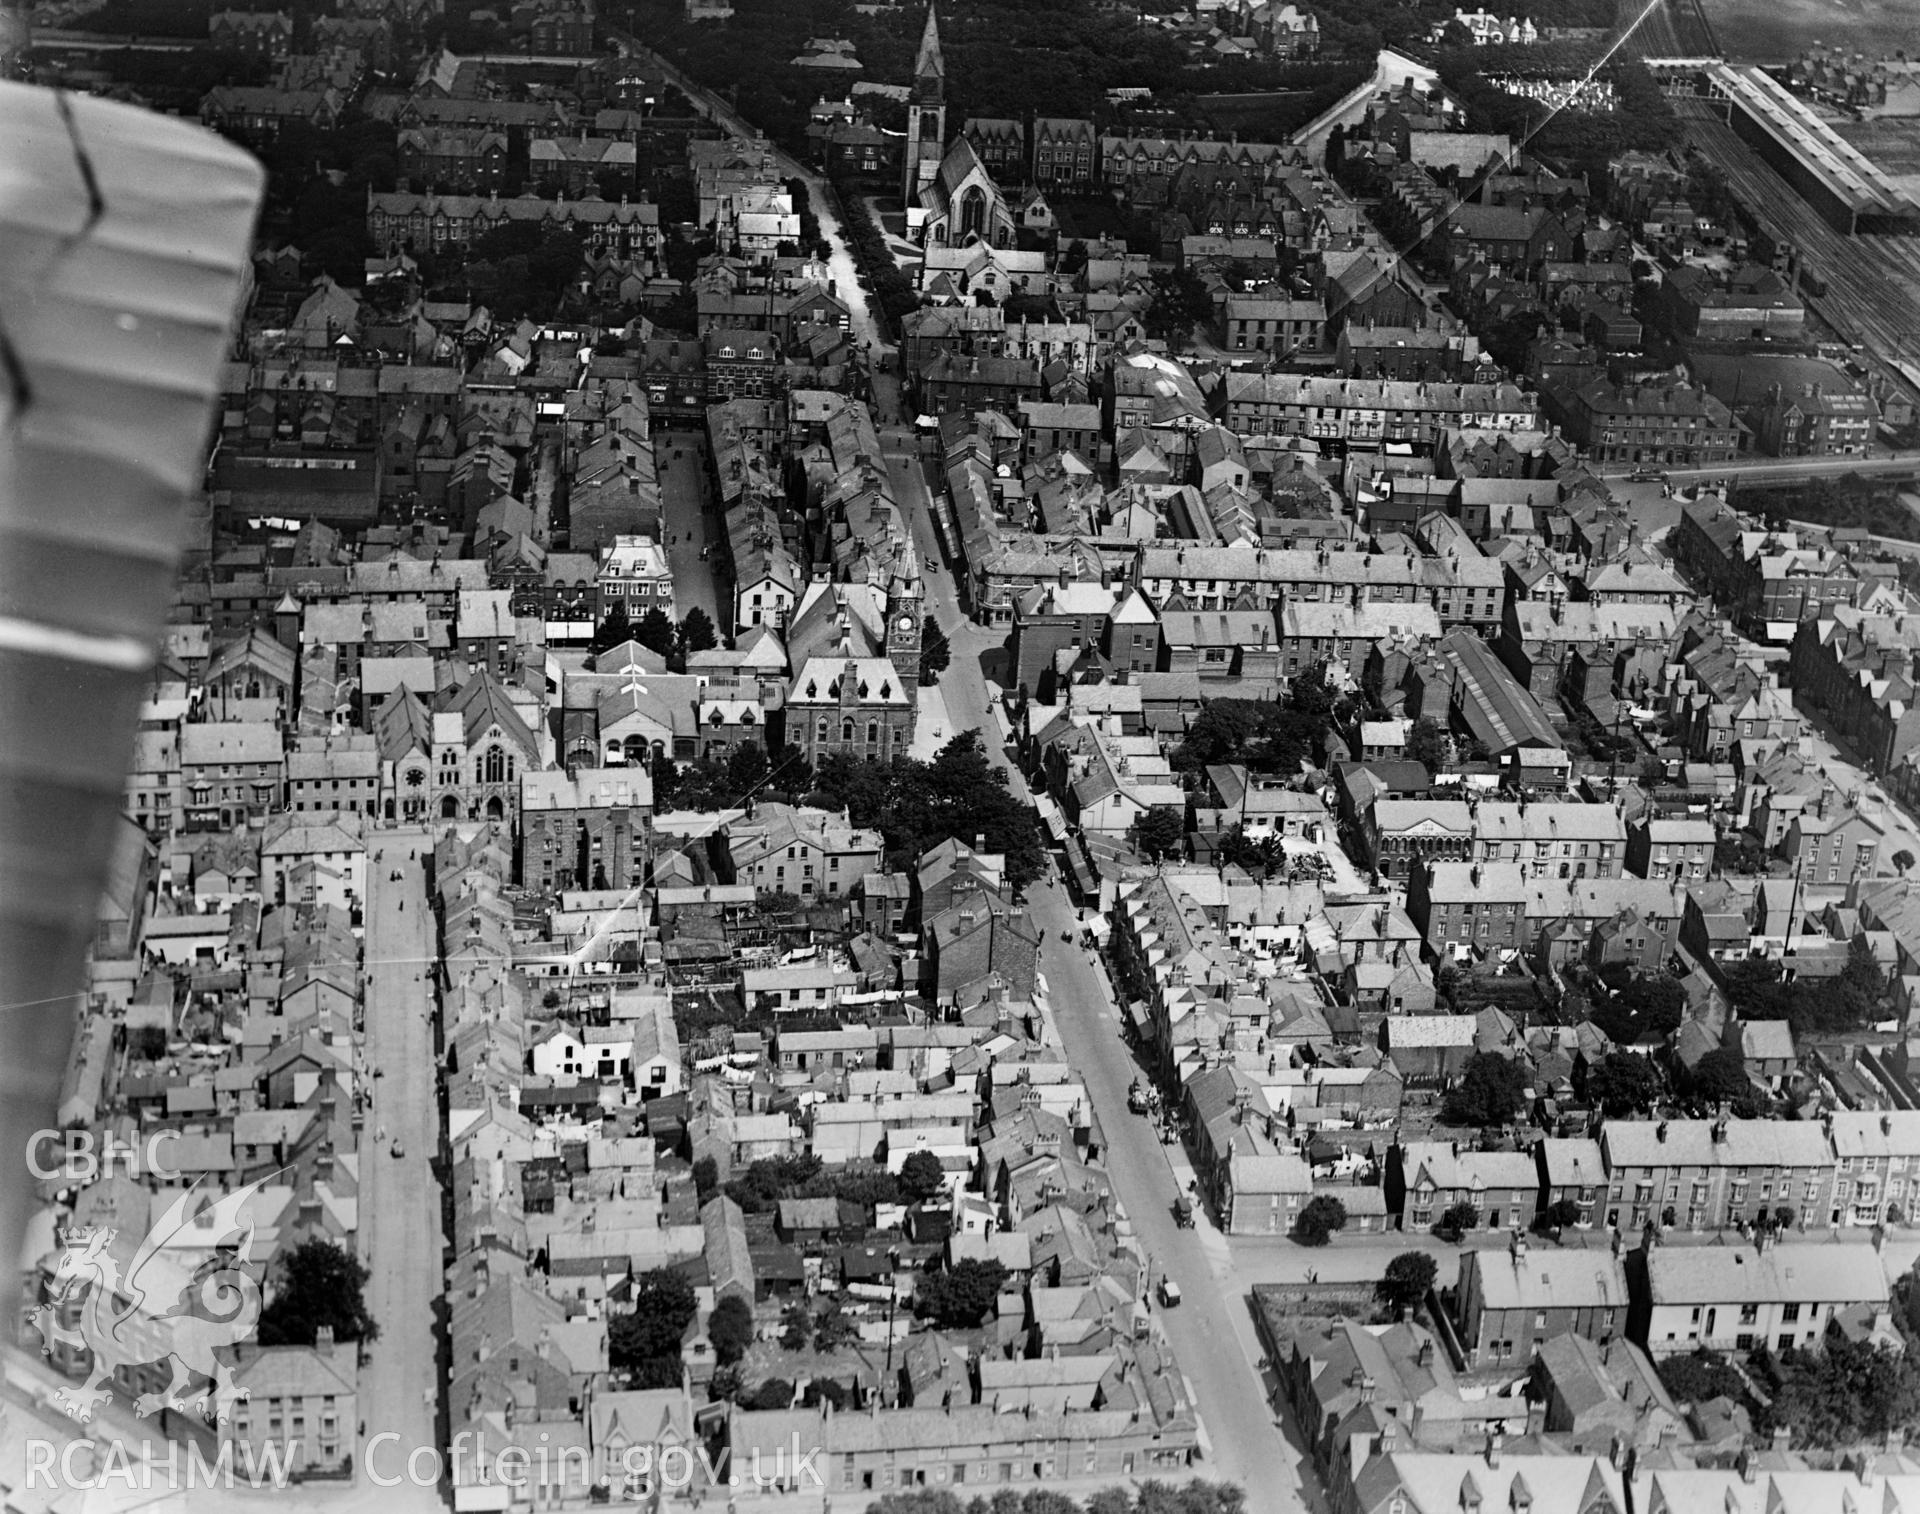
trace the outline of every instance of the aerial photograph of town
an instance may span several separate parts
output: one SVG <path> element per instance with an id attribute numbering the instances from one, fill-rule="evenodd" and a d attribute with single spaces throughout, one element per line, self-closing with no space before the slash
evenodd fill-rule
<path id="1" fill-rule="evenodd" d="M 1920 3 L 1895 0 L 1416 0 L 258 0 L 46 0 L 0 12 L 0 1225 L 18 1270 L 0 1349 L 0 1510 L 55 1514 L 1920 1514 Z"/>

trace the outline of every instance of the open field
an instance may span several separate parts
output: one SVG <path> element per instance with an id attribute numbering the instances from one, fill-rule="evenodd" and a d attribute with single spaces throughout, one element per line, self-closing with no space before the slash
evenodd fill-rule
<path id="1" fill-rule="evenodd" d="M 1912 50 L 1920 23 L 1912 0 L 1699 0 L 1731 62 L 1787 63 L 1816 41 L 1866 53 L 1868 57 L 1890 56 L 1900 49 Z"/>
<path id="2" fill-rule="evenodd" d="M 1622 27 L 1638 18 L 1631 32 L 1619 45 L 1617 56 L 1624 58 L 1716 56 L 1721 49 L 1712 26 L 1701 8 L 1702 0 L 1665 0 L 1643 16 L 1639 16 L 1645 0 L 1620 0 L 1619 19 Z"/>
<path id="3" fill-rule="evenodd" d="M 1833 123 L 1836 132 L 1902 184 L 1908 193 L 1920 198 L 1920 118 L 1887 118 L 1862 121 L 1840 120 Z"/>

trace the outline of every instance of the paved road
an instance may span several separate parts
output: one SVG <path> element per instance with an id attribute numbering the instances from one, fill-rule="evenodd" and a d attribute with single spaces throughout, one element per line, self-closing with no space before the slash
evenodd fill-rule
<path id="1" fill-rule="evenodd" d="M 702 560 L 701 551 L 719 540 L 718 522 L 709 518 L 703 508 L 708 487 L 705 468 L 706 440 L 695 431 L 663 430 L 655 434 L 656 465 L 663 491 L 667 548 L 672 575 L 676 617 L 683 617 L 696 606 L 708 613 L 720 635 L 727 634 L 731 619 L 722 617 L 710 558 Z"/>
<path id="2" fill-rule="evenodd" d="M 1684 483 L 1726 477 L 1749 480 L 1835 477 L 1850 474 L 1911 477 L 1920 472 L 1920 455 L 1906 454 L 1900 456 L 1787 458 L 1745 457 L 1730 462 L 1693 467 L 1669 466 L 1660 469 L 1671 483 Z M 1643 464 L 1617 464 L 1595 467 L 1596 473 L 1618 476 L 1659 466 Z"/>
<path id="3" fill-rule="evenodd" d="M 1893 874 L 1892 856 L 1901 850 L 1920 858 L 1920 826 L 1872 773 L 1864 768 L 1851 750 L 1841 747 L 1834 739 L 1828 711 L 1796 701 L 1796 707 L 1809 724 L 1811 755 L 1818 771 L 1826 775 L 1842 798 L 1862 798 L 1879 808 L 1878 818 L 1889 834 L 1876 859 L 1876 873 L 1883 875 Z M 1824 884 L 1827 880 L 1819 877 L 1809 882 Z"/>
<path id="4" fill-rule="evenodd" d="M 435 1321 L 444 1283 L 441 1185 L 431 1165 L 438 1152 L 440 1123 L 432 1025 L 435 945 L 421 853 L 430 845 L 418 832 L 385 832 L 370 858 L 366 934 L 366 1049 L 374 1092 L 373 1112 L 361 1146 L 361 1235 L 371 1275 L 367 1303 L 381 1330 L 360 1376 L 359 1412 L 367 1430 L 355 1466 L 362 1488 L 371 1492 L 367 1443 L 383 1433 L 394 1436 L 374 1449 L 372 1471 L 389 1477 L 403 1473 L 406 1456 L 418 1447 L 436 1447 L 440 1383 Z M 433 1489 L 408 1486 L 380 1491 L 382 1514 L 442 1508 Z M 394 1140 L 402 1142 L 403 1157 L 390 1154 Z"/>
<path id="5" fill-rule="evenodd" d="M 1090 952 L 1060 941 L 1078 917 L 1060 884 L 1046 883 L 1029 890 L 1029 904 L 1044 935 L 1041 968 L 1067 1060 L 1085 1081 L 1106 1138 L 1106 1169 L 1153 1269 L 1153 1278 L 1171 1274 L 1185 1296 L 1181 1306 L 1158 1313 L 1196 1398 L 1210 1447 L 1210 1475 L 1239 1482 L 1246 1490 L 1249 1510 L 1272 1514 L 1324 1507 L 1310 1468 L 1279 1426 L 1257 1366 L 1261 1352 L 1248 1309 L 1247 1284 L 1236 1274 L 1226 1240 L 1207 1222 L 1182 1231 L 1171 1216 L 1178 1189 L 1164 1149 L 1147 1120 L 1127 1112 L 1126 1090 L 1140 1070 L 1119 1034 L 1119 1012 Z"/>
<path id="6" fill-rule="evenodd" d="M 1256 1365 L 1259 1355 L 1242 1285 L 1233 1279 L 1225 1239 L 1209 1228 L 1179 1231 L 1170 1211 L 1177 1192 L 1166 1155 L 1144 1122 L 1126 1112 L 1126 1090 L 1136 1070 L 1118 1034 L 1118 1015 L 1104 982 L 1086 954 L 1058 942 L 1078 917 L 1061 889 L 1051 884 L 1030 891 L 1030 902 L 1051 946 L 1042 954 L 1056 1019 L 1071 1062 L 1082 1071 L 1109 1142 L 1109 1164 L 1116 1190 L 1156 1266 L 1171 1272 L 1187 1301 L 1163 1314 L 1164 1325 L 1197 1399 L 1212 1455 L 1196 1471 L 1242 1484 L 1253 1514 L 1288 1514 L 1326 1507 L 1316 1490 L 1302 1485 L 1301 1452 L 1278 1428 Z M 898 499 L 911 524 L 926 577 L 927 606 L 953 647 L 951 662 L 939 685 L 950 731 L 980 729 L 990 757 L 1008 770 L 1011 788 L 1025 796 L 1025 784 L 1005 760 L 999 723 L 993 716 L 987 670 L 997 670 L 1004 634 L 975 625 L 962 613 L 952 572 L 937 569 L 942 558 L 912 432 L 890 430 L 882 438 Z M 840 293 L 850 307 L 854 336 L 880 354 L 890 350 L 862 291 L 823 180 L 811 170 L 776 152 L 781 172 L 807 180 Z M 745 136 L 752 131 L 730 108 L 659 59 L 668 77 L 716 121 Z M 892 374 L 875 375 L 875 409 L 882 424 L 899 417 L 897 385 Z"/>
<path id="7" fill-rule="evenodd" d="M 1195 1471 L 1242 1483 L 1254 1514 L 1290 1514 L 1325 1507 L 1315 1491 L 1302 1485 L 1301 1453 L 1278 1428 L 1256 1365 L 1261 1353 L 1246 1304 L 1246 1285 L 1234 1276 L 1225 1239 L 1208 1225 L 1184 1232 L 1173 1222 L 1172 1205 L 1179 1194 L 1167 1155 L 1145 1120 L 1128 1113 L 1125 1094 L 1139 1070 L 1119 1035 L 1119 1015 L 1103 975 L 1086 951 L 1060 942 L 1062 932 L 1077 932 L 1078 913 L 1058 883 L 1031 889 L 1027 900 L 1042 931 L 1041 970 L 1048 981 L 1049 999 L 1068 1059 L 1084 1078 L 1107 1140 L 1107 1165 L 1118 1196 L 1159 1276 L 1170 1272 L 1186 1299 L 1179 1308 L 1161 1311 L 1162 1321 L 1196 1398 L 1211 1454 Z M 926 580 L 929 609 L 952 642 L 952 663 L 939 682 L 949 730 L 981 729 L 990 758 L 1008 770 L 1011 789 L 1024 797 L 1027 791 L 1020 774 L 1006 762 L 983 662 L 995 668 L 1002 635 L 964 619 L 950 572 L 929 572 Z M 913 522 L 923 565 L 939 562 L 925 484 L 911 437 L 895 432 L 883 438 L 897 497 Z"/>
<path id="8" fill-rule="evenodd" d="M 549 435 L 538 444 L 530 469 L 530 485 L 527 501 L 533 512 L 533 539 L 544 547 L 551 547 L 554 535 L 553 504 L 560 464 L 560 443 L 557 437 Z"/>
<path id="9" fill-rule="evenodd" d="M 786 178 L 799 178 L 806 183 L 821 233 L 830 245 L 829 267 L 840 297 L 849 305 L 853 338 L 858 343 L 868 343 L 875 354 L 891 350 L 858 281 L 857 267 L 851 255 L 828 182 L 816 169 L 792 157 L 769 141 L 765 144 L 776 171 Z M 759 131 L 722 98 L 696 82 L 671 61 L 618 29 L 609 28 L 609 38 L 621 52 L 642 59 L 659 69 L 668 81 L 686 96 L 697 111 L 736 136 L 752 141 Z"/>

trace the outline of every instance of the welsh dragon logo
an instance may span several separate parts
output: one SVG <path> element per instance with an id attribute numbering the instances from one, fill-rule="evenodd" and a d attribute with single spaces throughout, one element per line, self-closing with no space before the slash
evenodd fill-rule
<path id="1" fill-rule="evenodd" d="M 245 1208 L 265 1179 L 195 1207 L 197 1187 L 183 1190 L 141 1243 L 123 1272 L 109 1248 L 118 1233 L 112 1228 L 77 1227 L 69 1230 L 50 1288 L 51 1301 L 35 1312 L 45 1354 L 59 1345 L 91 1352 L 92 1373 L 82 1386 L 58 1390 L 55 1402 L 77 1421 L 85 1422 L 113 1396 L 109 1381 L 118 1369 L 153 1362 L 171 1362 L 171 1380 L 165 1389 L 137 1396 L 134 1412 L 144 1418 L 163 1408 L 199 1413 L 212 1423 L 223 1423 L 248 1390 L 235 1386 L 232 1369 L 214 1351 L 249 1339 L 255 1330 L 262 1306 L 259 1284 L 246 1268 L 255 1231 Z M 148 1296 L 150 1264 L 169 1247 L 189 1237 L 196 1246 L 220 1242 L 238 1235 L 237 1245 L 222 1248 L 215 1266 L 172 1300 Z M 75 1296 L 82 1296 L 77 1331 L 58 1323 Z M 189 1401 L 185 1396 L 195 1374 L 211 1385 Z M 188 1312 L 196 1292 L 200 1312 Z"/>

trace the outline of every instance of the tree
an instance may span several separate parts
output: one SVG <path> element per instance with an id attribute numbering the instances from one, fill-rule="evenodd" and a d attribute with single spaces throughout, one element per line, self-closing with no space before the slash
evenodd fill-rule
<path id="1" fill-rule="evenodd" d="M 923 686 L 936 683 L 943 672 L 951 665 L 951 643 L 941 630 L 935 616 L 930 613 L 923 618 L 920 657 L 920 681 Z"/>
<path id="2" fill-rule="evenodd" d="M 751 1345 L 755 1335 L 754 1312 L 750 1303 L 739 1293 L 729 1292 L 716 1303 L 708 1322 L 708 1339 L 714 1350 L 717 1362 L 724 1367 L 737 1363 Z"/>
<path id="3" fill-rule="evenodd" d="M 1153 300 L 1146 317 L 1146 324 L 1150 335 L 1161 337 L 1176 347 L 1181 341 L 1190 339 L 1193 328 L 1210 324 L 1214 313 L 1211 295 L 1205 283 L 1190 269 L 1182 267 L 1160 271 L 1154 275 Z"/>
<path id="4" fill-rule="evenodd" d="M 280 1286 L 259 1317 L 257 1337 L 261 1345 L 314 1345 L 320 1328 L 331 1328 L 336 1342 L 370 1342 L 378 1338 L 378 1326 L 367 1311 L 363 1292 L 371 1273 L 352 1253 L 328 1240 L 314 1239 L 301 1243 L 284 1260 Z"/>
<path id="5" fill-rule="evenodd" d="M 679 630 L 679 648 L 683 658 L 690 653 L 711 650 L 718 646 L 718 639 L 712 619 L 703 608 L 696 606 L 689 610 L 682 619 Z"/>
<path id="6" fill-rule="evenodd" d="M 1457 1239 L 1479 1226 L 1481 1215 L 1471 1202 L 1459 1201 L 1450 1206 L 1441 1216 L 1437 1229 L 1442 1236 Z"/>
<path id="7" fill-rule="evenodd" d="M 1375 1290 L 1377 1299 L 1394 1309 L 1397 1317 L 1417 1307 L 1424 1301 L 1435 1282 L 1438 1270 L 1436 1260 L 1425 1252 L 1412 1251 L 1398 1254 L 1386 1266 Z"/>
<path id="8" fill-rule="evenodd" d="M 1661 1080 L 1650 1059 L 1629 1052 L 1613 1051 L 1587 1070 L 1585 1085 L 1587 1098 L 1600 1107 L 1603 1114 L 1615 1117 L 1650 1108 L 1661 1092 Z"/>
<path id="9" fill-rule="evenodd" d="M 931 1319 L 937 1327 L 945 1329 L 970 1329 L 978 1326 L 995 1309 L 1008 1275 L 1005 1266 L 994 1259 L 966 1258 L 944 1270 L 922 1275 L 914 1300 L 916 1313 Z"/>
<path id="10" fill-rule="evenodd" d="M 821 759 L 809 802 L 847 811 L 854 826 L 878 828 L 896 865 L 908 866 L 933 845 L 951 837 L 984 838 L 984 849 L 1006 855 L 1008 883 L 1020 890 L 1044 873 L 1046 856 L 1034 808 L 1009 793 L 1005 772 L 990 764 L 978 730 L 968 730 L 954 736 L 929 764 L 904 758 L 887 763 L 835 753 Z"/>
<path id="11" fill-rule="evenodd" d="M 1330 695 L 1319 710 L 1324 683 L 1317 685 L 1310 678 L 1311 669 L 1297 677 L 1287 703 L 1238 699 L 1208 700 L 1194 720 L 1172 760 L 1176 767 L 1193 772 L 1215 763 L 1243 763 L 1253 772 L 1293 776 L 1322 750 L 1332 708 Z"/>
<path id="12" fill-rule="evenodd" d="M 1295 1220 L 1293 1231 L 1294 1239 L 1304 1245 L 1316 1247 L 1327 1245 L 1333 1234 L 1344 1227 L 1347 1215 L 1344 1206 L 1338 1198 L 1328 1194 L 1321 1194 L 1310 1199 Z"/>
<path id="13" fill-rule="evenodd" d="M 817 1407 L 823 1403 L 829 1404 L 837 1413 L 852 1404 L 852 1392 L 831 1378 L 813 1378 L 808 1381 L 803 1394 L 799 1401 L 802 1407 Z"/>
<path id="14" fill-rule="evenodd" d="M 1916 859 L 1911 851 L 1902 849 L 1895 852 L 1890 859 L 1897 872 L 1902 875 L 1914 867 Z"/>
<path id="15" fill-rule="evenodd" d="M 814 1343 L 817 1351 L 830 1352 L 855 1338 L 857 1331 L 854 1321 L 837 1302 L 831 1302 L 819 1312 L 814 1321 Z"/>
<path id="16" fill-rule="evenodd" d="M 1136 1514 L 1242 1514 L 1245 1503 L 1244 1491 L 1236 1484 L 1214 1483 L 1198 1480 L 1174 1486 L 1153 1478 L 1139 1484 L 1136 1497 Z"/>
<path id="17" fill-rule="evenodd" d="M 699 1202 L 704 1203 L 718 1185 L 718 1175 L 717 1164 L 713 1156 L 704 1156 L 697 1159 L 692 1165 L 692 1176 Z"/>
<path id="18" fill-rule="evenodd" d="M 1179 850 L 1184 843 L 1185 833 L 1184 816 L 1171 806 L 1154 806 L 1140 814 L 1135 825 L 1135 843 L 1139 850 L 1155 861 Z"/>
<path id="19" fill-rule="evenodd" d="M 677 649 L 679 631 L 663 609 L 656 606 L 649 609 L 633 628 L 632 639 L 665 658 L 673 656 Z"/>
<path id="20" fill-rule="evenodd" d="M 148 1025 L 136 1027 L 128 1033 L 128 1052 L 131 1059 L 145 1061 L 159 1061 L 166 1055 L 167 1035 L 164 1027 Z"/>
<path id="21" fill-rule="evenodd" d="M 607 651 L 632 639 L 633 631 L 624 602 L 615 601 L 603 619 L 590 644 L 591 650 L 596 653 Z"/>
<path id="22" fill-rule="evenodd" d="M 1613 992 L 1611 998 L 1595 1006 L 1589 1019 L 1613 1041 L 1625 1047 L 1663 1040 L 1679 1028 L 1686 1003 L 1685 987 L 1677 980 L 1664 975 L 1637 975 L 1623 962 L 1604 967 L 1598 976 Z"/>
<path id="23" fill-rule="evenodd" d="M 867 1505 L 866 1514 L 969 1514 L 967 1507 L 955 1494 L 942 1489 L 915 1489 L 909 1491 L 885 1494 Z"/>
<path id="24" fill-rule="evenodd" d="M 1416 720 L 1408 735 L 1406 754 L 1409 759 L 1419 762 L 1431 773 L 1439 773 L 1445 766 L 1447 758 L 1446 734 L 1442 727 L 1431 717 L 1423 715 Z"/>
<path id="25" fill-rule="evenodd" d="M 1721 874 L 1755 874 L 1764 871 L 1766 863 L 1765 850 L 1759 839 L 1749 832 L 1725 832 L 1715 841 L 1714 866 Z"/>
<path id="26" fill-rule="evenodd" d="M 787 1379 L 772 1378 L 761 1383 L 752 1396 L 751 1408 L 762 1410 L 780 1410 L 790 1407 L 795 1397 L 794 1384 Z"/>
<path id="27" fill-rule="evenodd" d="M 908 1154 L 897 1177 L 902 1198 L 909 1203 L 921 1203 L 941 1192 L 945 1186 L 944 1169 L 938 1157 L 933 1152 L 921 1150 Z"/>
<path id="28" fill-rule="evenodd" d="M 1563 1198 L 1556 1201 L 1540 1213 L 1535 1225 L 1536 1229 L 1544 1231 L 1562 1230 L 1578 1224 L 1583 1216 L 1578 1204 L 1572 1200 Z"/>
<path id="29" fill-rule="evenodd" d="M 1693 1068 L 1687 1082 L 1692 1095 L 1710 1102 L 1731 1102 L 1750 1098 L 1754 1089 L 1745 1067 L 1744 1057 L 1736 1046 L 1721 1046 L 1705 1054 Z"/>
<path id="30" fill-rule="evenodd" d="M 633 1282 L 633 1312 L 614 1316 L 608 1326 L 609 1363 L 631 1374 L 635 1386 L 643 1388 L 674 1387 L 682 1380 L 682 1343 L 688 1326 L 698 1309 L 693 1287 L 683 1273 L 669 1267 L 641 1273 Z"/>
<path id="31" fill-rule="evenodd" d="M 1290 711 L 1317 725 L 1328 721 L 1338 713 L 1342 706 L 1342 697 L 1329 680 L 1329 661 L 1320 659 L 1306 666 L 1290 678 L 1287 704 Z"/>
<path id="32" fill-rule="evenodd" d="M 1920 1365 L 1888 1344 L 1852 1340 L 1831 1326 L 1816 1349 L 1793 1348 L 1781 1353 L 1770 1374 L 1774 1389 L 1768 1418 L 1772 1425 L 1790 1425 L 1796 1436 L 1816 1445 L 1847 1445 L 1883 1441 L 1890 1431 L 1905 1429 L 1920 1416 Z"/>
<path id="33" fill-rule="evenodd" d="M 1459 1083 L 1446 1094 L 1441 1117 L 1449 1124 L 1488 1127 L 1502 1125 L 1512 1120 L 1521 1107 L 1525 1092 L 1525 1076 L 1513 1062 L 1498 1053 L 1480 1052 L 1471 1058 Z"/>
<path id="34" fill-rule="evenodd" d="M 804 1303 L 795 1303 L 786 1307 L 782 1314 L 782 1332 L 780 1336 L 780 1343 L 784 1349 L 791 1351 L 805 1350 L 813 1337 L 813 1315 Z"/>
<path id="35" fill-rule="evenodd" d="M 1863 1017 L 1877 1006 L 1886 989 L 1886 976 L 1876 958 L 1865 934 L 1854 935 L 1849 948 L 1848 961 L 1841 975 L 1842 983 L 1860 998 Z"/>
<path id="36" fill-rule="evenodd" d="M 1697 1404 L 1723 1396 L 1739 1402 L 1749 1399 L 1747 1384 L 1739 1372 L 1715 1352 L 1701 1351 L 1690 1354 L 1670 1356 L 1659 1364 L 1658 1371 L 1663 1384 L 1675 1400 L 1683 1404 Z"/>

